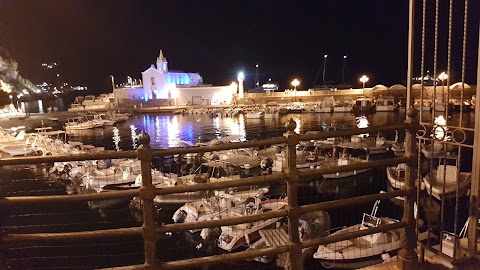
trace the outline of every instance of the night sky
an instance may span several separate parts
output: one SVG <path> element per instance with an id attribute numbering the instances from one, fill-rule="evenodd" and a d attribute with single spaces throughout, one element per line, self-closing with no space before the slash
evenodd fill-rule
<path id="1" fill-rule="evenodd" d="M 348 55 L 346 63 L 345 80 L 359 88 L 358 78 L 365 73 L 371 78 L 369 86 L 380 83 L 389 86 L 396 83 L 405 83 L 407 59 L 408 0 L 342 0 L 290 1 L 273 0 L 215 1 L 165 0 L 161 1 L 41 0 L 0 0 L 0 46 L 6 48 L 19 63 L 20 74 L 36 83 L 44 81 L 41 62 L 60 62 L 60 73 L 63 79 L 74 84 L 86 85 L 99 91 L 107 91 L 108 74 L 114 75 L 117 83 L 123 82 L 127 75 L 141 79 L 141 72 L 153 64 L 161 48 L 169 62 L 169 69 L 201 73 L 206 84 L 225 85 L 234 80 L 238 71 L 245 70 L 247 86 L 254 86 L 255 64 L 260 63 L 260 77 L 262 83 L 270 78 L 284 89 L 295 76 L 301 80 L 300 89 L 305 89 L 317 84 L 322 84 L 323 54 L 328 54 L 326 66 L 326 81 L 341 82 L 343 55 Z M 476 81 L 476 63 L 480 6 L 479 1 L 470 1 L 466 81 L 470 83 Z M 452 71 L 453 81 L 460 81 L 463 13 L 463 1 L 453 1 L 459 3 L 455 8 L 453 48 L 458 52 L 453 54 L 452 63 L 455 67 Z M 440 20 L 441 44 L 439 50 L 439 69 L 443 71 L 446 67 L 447 9 L 448 1 L 441 0 L 440 10 L 443 16 Z M 416 51 L 416 62 L 415 75 L 419 75 L 421 19 L 421 1 L 417 0 Z M 427 42 L 427 67 L 432 73 L 433 42 Z M 429 17 L 427 38 L 433 39 L 433 18 Z M 429 0 L 429 16 L 433 15 L 435 1 Z"/>

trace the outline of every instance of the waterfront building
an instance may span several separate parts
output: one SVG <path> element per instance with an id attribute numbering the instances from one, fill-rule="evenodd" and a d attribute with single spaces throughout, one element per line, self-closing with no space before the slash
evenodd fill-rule
<path id="1" fill-rule="evenodd" d="M 126 84 L 120 87 L 114 87 L 114 93 L 116 101 L 120 103 L 124 100 L 143 100 L 141 101 L 156 100 L 169 101 L 171 105 L 228 105 L 232 103 L 232 98 L 236 91 L 236 86 L 232 85 L 224 86 L 214 86 L 203 83 L 203 79 L 199 73 L 191 73 L 180 71 L 169 71 L 168 66 L 168 62 L 161 49 L 159 55 L 156 60 L 156 65 L 152 64 L 149 68 L 142 72 L 142 80 L 137 83 L 136 80 L 129 79 Z"/>

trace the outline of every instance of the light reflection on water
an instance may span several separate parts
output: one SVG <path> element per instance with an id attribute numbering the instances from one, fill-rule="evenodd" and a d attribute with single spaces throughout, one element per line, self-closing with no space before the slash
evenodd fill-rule
<path id="1" fill-rule="evenodd" d="M 368 118 L 365 116 L 359 116 L 357 117 L 356 118 L 356 127 L 361 129 L 364 128 L 368 128 L 370 125 Z M 370 136 L 369 135 L 369 133 L 364 133 L 366 134 L 359 134 L 359 136 L 366 137 Z"/>
<path id="2" fill-rule="evenodd" d="M 111 139 L 119 136 L 118 148 L 124 150 L 134 149 L 138 146 L 137 137 L 140 131 L 144 130 L 151 136 L 151 148 L 163 148 L 180 146 L 177 141 L 181 140 L 193 142 L 205 142 L 231 135 L 240 136 L 242 141 L 249 140 L 256 140 L 282 136 L 285 131 L 285 124 L 290 118 L 294 118 L 297 123 L 296 132 L 304 133 L 310 130 L 317 130 L 324 131 L 336 129 L 357 128 L 357 120 L 355 116 L 349 113 L 328 114 L 312 113 L 285 115 L 271 119 L 245 119 L 242 114 L 237 117 L 212 117 L 205 114 L 185 115 L 175 115 L 155 114 L 135 115 L 130 119 L 114 127 L 106 127 L 83 132 L 76 136 L 86 143 L 104 146 L 108 149 L 117 149 L 116 141 Z M 371 126 L 383 126 L 403 122 L 404 115 L 396 113 L 379 113 L 362 118 L 362 125 L 367 123 Z"/>
<path id="3" fill-rule="evenodd" d="M 117 127 L 113 127 L 113 141 L 115 146 L 115 150 L 118 151 L 120 151 L 121 150 L 119 146 L 119 144 L 121 140 L 121 139 L 118 128 Z"/>
<path id="4" fill-rule="evenodd" d="M 231 135 L 241 136 L 240 140 L 256 140 L 282 136 L 285 131 L 284 125 L 291 118 L 296 118 L 299 123 L 297 131 L 303 133 L 310 130 L 317 130 L 324 131 L 336 129 L 356 128 L 356 119 L 354 115 L 341 113 L 333 115 L 309 113 L 311 114 L 293 114 L 265 120 L 253 119 L 245 119 L 242 115 L 234 117 L 213 118 L 207 115 L 161 115 L 157 114 L 135 115 L 127 121 L 116 126 L 118 135 L 121 139 L 118 143 L 118 148 L 122 150 L 136 149 L 138 145 L 137 134 L 144 129 L 151 137 L 150 145 L 154 148 L 178 147 L 178 140 L 194 142 L 205 142 Z M 118 149 L 113 139 L 114 135 L 113 127 L 105 127 L 96 129 L 79 132 L 69 137 L 94 145 L 104 146 L 108 149 Z M 398 114 L 377 114 L 367 118 L 372 126 L 382 126 L 402 122 L 405 116 Z"/>

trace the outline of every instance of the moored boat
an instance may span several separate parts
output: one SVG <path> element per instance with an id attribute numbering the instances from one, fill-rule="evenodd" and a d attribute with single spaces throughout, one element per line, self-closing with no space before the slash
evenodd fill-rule
<path id="1" fill-rule="evenodd" d="M 356 269 L 365 267 L 380 263 L 396 255 L 401 246 L 400 235 L 401 228 L 394 230 L 372 234 L 352 239 L 335 242 L 325 245 L 320 245 L 313 256 L 316 259 L 326 268 L 331 268 Z M 347 232 L 354 232 L 396 223 L 399 221 L 386 217 L 376 217 L 379 200 L 375 204 L 371 214 L 364 213 L 361 223 L 349 227 L 345 227 L 332 233 L 331 236 L 340 235 Z"/>

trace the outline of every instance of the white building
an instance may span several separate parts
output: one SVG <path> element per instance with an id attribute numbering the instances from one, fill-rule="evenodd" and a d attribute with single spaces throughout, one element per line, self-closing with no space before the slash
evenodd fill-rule
<path id="1" fill-rule="evenodd" d="M 130 84 L 125 87 L 118 88 L 114 88 L 115 99 L 120 102 L 124 99 L 149 101 L 153 99 L 173 101 L 177 105 L 214 105 L 231 104 L 233 95 L 237 91 L 236 86 L 220 86 L 214 87 L 210 85 L 204 85 L 202 77 L 197 73 L 188 73 L 177 71 L 173 71 L 169 72 L 168 67 L 168 62 L 161 49 L 156 61 L 156 66 L 152 65 L 142 73 L 142 80 L 143 84 L 136 85 Z"/>

